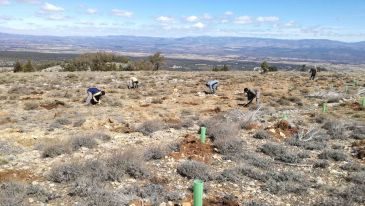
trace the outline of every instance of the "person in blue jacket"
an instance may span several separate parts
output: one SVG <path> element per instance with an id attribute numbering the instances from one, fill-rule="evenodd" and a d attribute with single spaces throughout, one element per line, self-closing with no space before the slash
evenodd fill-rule
<path id="1" fill-rule="evenodd" d="M 211 94 L 215 94 L 216 91 L 218 87 L 219 81 L 215 80 L 210 80 L 212 81 L 207 82 L 206 86 L 209 88 Z"/>
<path id="2" fill-rule="evenodd" d="M 105 95 L 105 92 L 94 87 L 90 87 L 92 88 L 88 88 L 87 92 L 88 94 L 88 96 L 86 100 L 86 104 L 90 104 L 94 105 L 96 104 L 100 104 L 101 100 L 101 97 Z"/>

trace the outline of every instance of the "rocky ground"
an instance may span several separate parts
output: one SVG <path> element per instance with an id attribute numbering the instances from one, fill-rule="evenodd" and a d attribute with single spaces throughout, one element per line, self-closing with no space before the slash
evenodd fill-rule
<path id="1" fill-rule="evenodd" d="M 309 81 L 307 73 L 293 72 L 275 72 L 263 75 L 251 72 L 110 72 L 34 73 L 26 74 L 0 73 L 0 205 L 191 205 L 193 179 L 204 179 L 204 205 L 365 205 L 365 108 L 360 105 L 360 97 L 365 95 L 365 72 L 319 72 L 316 81 Z M 96 86 L 107 92 L 100 105 L 85 106 L 86 88 Z M 242 106 L 246 100 L 242 92 L 245 87 L 261 89 L 261 105 L 257 108 L 255 104 L 248 108 Z M 214 78 L 221 82 L 216 95 L 206 94 L 205 82 Z M 139 77 L 141 84 L 139 89 L 128 90 L 126 83 L 131 76 Z M 208 138 L 205 144 L 199 142 L 199 130 L 201 126 L 206 126 Z M 328 112 L 322 112 L 323 102 L 328 104 Z"/>

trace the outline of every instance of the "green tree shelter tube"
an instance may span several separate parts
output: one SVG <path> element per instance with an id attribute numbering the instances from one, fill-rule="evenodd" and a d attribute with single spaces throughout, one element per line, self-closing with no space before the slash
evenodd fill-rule
<path id="1" fill-rule="evenodd" d="M 323 103 L 322 113 L 323 112 L 328 112 L 328 107 L 327 103 Z"/>
<path id="2" fill-rule="evenodd" d="M 193 191 L 194 193 L 194 204 L 192 205 L 197 206 L 202 206 L 203 204 L 203 181 L 198 179 L 197 179 L 195 180 L 194 181 Z"/>
<path id="3" fill-rule="evenodd" d="M 365 97 L 362 97 L 360 101 L 360 105 L 363 107 L 365 107 Z"/>
<path id="4" fill-rule="evenodd" d="M 205 144 L 206 140 L 206 127 L 201 127 L 201 131 L 200 136 L 201 143 Z"/>

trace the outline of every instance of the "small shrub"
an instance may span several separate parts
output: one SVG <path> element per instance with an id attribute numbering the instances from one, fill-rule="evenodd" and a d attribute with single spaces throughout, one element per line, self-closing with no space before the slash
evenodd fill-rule
<path id="1" fill-rule="evenodd" d="M 48 179 L 51 181 L 59 183 L 66 182 L 74 181 L 78 176 L 82 175 L 83 171 L 82 165 L 78 164 L 73 162 L 74 163 L 69 163 L 57 166 L 51 169 L 51 170 L 48 176 Z"/>
<path id="2" fill-rule="evenodd" d="M 13 144 L 7 141 L 1 140 L 0 141 L 0 155 L 4 155 L 17 154 L 24 152 L 24 150 L 20 147 L 16 146 Z"/>
<path id="3" fill-rule="evenodd" d="M 328 134 L 334 139 L 346 139 L 345 133 L 346 129 L 343 122 L 339 121 L 327 121 L 323 126 L 324 129 L 326 129 Z"/>
<path id="4" fill-rule="evenodd" d="M 181 143 L 179 142 L 173 142 L 169 144 L 168 144 L 166 148 L 167 149 L 167 153 L 174 152 L 178 152 L 180 151 Z"/>
<path id="5" fill-rule="evenodd" d="M 218 139 L 236 138 L 238 136 L 239 132 L 239 125 L 235 123 L 231 122 L 227 122 L 222 115 L 218 115 L 215 117 L 211 118 L 204 122 L 203 123 L 203 127 L 204 125 L 207 129 L 207 135 L 211 137 L 214 141 Z"/>
<path id="6" fill-rule="evenodd" d="M 268 204 L 266 204 L 259 201 L 253 200 L 252 201 L 246 202 L 243 203 L 244 206 L 271 206 Z"/>
<path id="7" fill-rule="evenodd" d="M 260 130 L 260 131 L 255 134 L 254 134 L 253 138 L 260 139 L 270 139 L 271 137 L 271 135 L 267 132 L 263 130 Z"/>
<path id="8" fill-rule="evenodd" d="M 80 119 L 76 120 L 73 124 L 73 127 L 81 127 L 86 121 L 86 119 Z"/>
<path id="9" fill-rule="evenodd" d="M 0 184 L 0 205 L 3 206 L 23 205 L 24 205 L 24 202 L 23 202 L 26 196 L 26 187 L 22 184 L 15 182 L 7 182 Z"/>
<path id="10" fill-rule="evenodd" d="M 241 158 L 245 160 L 248 164 L 264 169 L 268 169 L 271 165 L 272 164 L 272 160 L 271 159 L 267 159 L 259 157 L 258 155 L 250 154 L 245 153 Z"/>
<path id="11" fill-rule="evenodd" d="M 299 163 L 301 162 L 303 158 L 300 155 L 288 152 L 286 148 L 280 145 L 275 144 L 271 143 L 267 143 L 263 145 L 260 150 L 265 154 L 266 154 L 272 157 L 276 160 L 281 161 L 287 163 Z"/>
<path id="12" fill-rule="evenodd" d="M 207 180 L 211 179 L 211 175 L 209 171 L 210 170 L 208 166 L 206 164 L 192 160 L 188 160 L 178 165 L 177 169 L 177 173 L 184 177 L 186 177 L 190 179 L 194 179 L 196 178 L 207 181 Z"/>
<path id="13" fill-rule="evenodd" d="M 273 173 L 269 174 L 270 178 L 266 183 L 264 187 L 266 190 L 273 194 L 283 195 L 289 193 L 302 194 L 306 192 L 309 187 L 309 183 L 305 180 L 304 176 L 299 175 L 292 172 L 283 172 L 279 173 Z"/>
<path id="14" fill-rule="evenodd" d="M 214 147 L 218 149 L 219 153 L 223 154 L 224 155 L 236 155 L 237 153 L 241 153 L 243 145 L 243 141 L 237 138 L 223 138 L 215 141 L 214 142 Z"/>
<path id="15" fill-rule="evenodd" d="M 137 131 L 143 133 L 145 135 L 149 135 L 153 133 L 154 132 L 161 130 L 165 128 L 165 124 L 162 122 L 158 120 L 150 120 L 152 121 L 147 121 L 142 124 L 142 125 L 137 128 Z"/>
<path id="16" fill-rule="evenodd" d="M 122 153 L 115 153 L 108 157 L 105 161 L 106 161 L 106 165 L 108 168 L 108 175 L 109 179 L 113 181 L 117 181 L 122 180 L 120 179 L 126 175 L 128 175 L 134 178 L 139 178 L 148 177 L 149 175 L 148 171 L 144 168 L 143 162 L 139 154 L 130 150 Z"/>
<path id="17" fill-rule="evenodd" d="M 47 158 L 48 157 L 53 158 L 60 155 L 70 153 L 71 149 L 69 148 L 67 144 L 63 143 L 55 143 L 57 144 L 52 144 L 45 146 L 44 150 L 43 148 L 42 156 L 43 158 Z"/>
<path id="18" fill-rule="evenodd" d="M 231 169 L 227 169 L 225 170 L 217 176 L 217 179 L 221 181 L 239 182 L 242 180 L 243 176 L 246 176 L 259 181 L 263 182 L 267 181 L 268 177 L 266 174 L 255 168 L 251 166 L 242 165 Z"/>
<path id="19" fill-rule="evenodd" d="M 39 108 L 39 104 L 36 102 L 26 102 L 24 105 L 24 110 L 34 110 Z"/>
<path id="20" fill-rule="evenodd" d="M 341 169 L 349 172 L 354 172 L 361 171 L 365 170 L 365 166 L 362 166 L 361 164 L 354 162 L 350 162 L 348 163 L 347 163 L 343 165 L 340 166 Z"/>
<path id="21" fill-rule="evenodd" d="M 150 160 L 154 160 L 161 159 L 165 157 L 167 153 L 165 149 L 160 147 L 152 147 L 148 149 L 144 152 L 144 159 L 148 161 Z"/>
<path id="22" fill-rule="evenodd" d="M 365 184 L 365 171 L 360 171 L 362 172 L 358 172 L 352 173 L 350 174 L 347 179 L 352 182 L 356 184 Z"/>
<path id="23" fill-rule="evenodd" d="M 324 169 L 328 167 L 329 165 L 328 161 L 324 160 L 320 160 L 316 161 L 313 165 L 314 168 L 320 168 Z"/>
<path id="24" fill-rule="evenodd" d="M 69 143 L 72 150 L 72 151 L 76 151 L 80 149 L 81 147 L 85 147 L 90 149 L 95 148 L 98 144 L 94 137 L 87 136 L 78 136 L 80 137 L 75 137 L 71 138 L 70 142 Z"/>
<path id="25" fill-rule="evenodd" d="M 318 155 L 318 158 L 323 159 L 331 159 L 335 161 L 343 161 L 347 160 L 347 155 L 340 151 L 336 150 L 326 150 L 324 151 Z"/>
<path id="26" fill-rule="evenodd" d="M 69 119 L 65 118 L 59 118 L 57 119 L 56 119 L 54 123 L 56 123 L 62 125 L 70 125 L 72 123 Z"/>

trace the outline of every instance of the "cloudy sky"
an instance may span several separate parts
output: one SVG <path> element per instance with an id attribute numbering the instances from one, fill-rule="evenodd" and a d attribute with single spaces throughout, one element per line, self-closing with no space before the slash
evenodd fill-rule
<path id="1" fill-rule="evenodd" d="M 293 39 L 316 38 L 346 41 L 365 41 L 365 0 L 87 0 L 69 0 L 0 0 L 0 32 L 24 34 L 68 36 L 73 35 L 98 36 L 103 35 L 127 35 L 173 37 L 206 35 L 213 36 L 230 36 L 263 37 Z"/>

